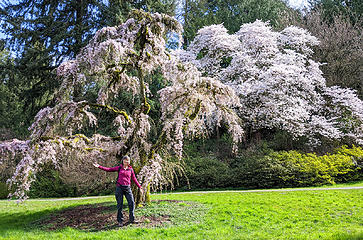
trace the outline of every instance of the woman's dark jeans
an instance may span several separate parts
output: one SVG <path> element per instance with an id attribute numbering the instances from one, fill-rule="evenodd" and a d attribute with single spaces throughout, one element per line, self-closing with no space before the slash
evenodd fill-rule
<path id="1" fill-rule="evenodd" d="M 135 208 L 133 193 L 132 195 L 131 187 L 129 186 L 117 186 L 116 188 L 115 195 L 117 203 L 117 207 L 118 211 L 117 214 L 117 220 L 119 223 L 123 223 L 123 216 L 122 212 L 123 204 L 123 197 L 125 194 L 126 199 L 128 203 L 129 213 L 129 222 L 134 222 L 135 217 L 134 214 L 134 206 Z"/>

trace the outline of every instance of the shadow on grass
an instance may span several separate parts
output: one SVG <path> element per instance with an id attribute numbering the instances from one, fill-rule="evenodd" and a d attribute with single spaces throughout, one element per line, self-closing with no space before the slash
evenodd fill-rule
<path id="1" fill-rule="evenodd" d="M 115 202 L 105 202 L 103 203 L 80 205 L 73 207 L 65 208 L 42 217 L 35 221 L 30 222 L 26 227 L 30 229 L 38 229 L 48 231 L 54 231 L 68 227 L 81 230 L 90 231 L 96 231 L 113 229 L 117 227 L 116 215 L 117 209 Z"/>
<path id="2" fill-rule="evenodd" d="M 26 211 L 18 213 L 0 213 L 1 224 L 0 227 L 0 232 L 22 230 L 26 231 L 47 230 L 58 230 L 53 227 L 59 227 L 59 229 L 66 227 L 73 227 L 77 228 L 78 225 L 87 225 L 94 215 L 99 218 L 103 216 L 108 216 L 113 214 L 117 209 L 114 201 L 95 204 L 90 204 L 67 207 L 55 210 L 49 209 L 41 211 L 31 212 Z"/>
<path id="3" fill-rule="evenodd" d="M 109 230 L 120 229 L 120 227 L 117 223 L 117 207 L 114 201 L 101 203 L 81 205 L 63 208 L 59 210 L 47 210 L 30 213 L 22 212 L 24 213 L 8 214 L 4 213 L 0 214 L 2 225 L 0 228 L 1 233 L 14 230 L 27 232 L 38 231 L 57 231 L 68 227 L 79 230 L 88 232 L 105 231 Z M 153 201 L 141 208 L 135 209 L 136 221 L 131 227 L 161 227 L 175 223 L 191 222 L 196 219 L 198 220 L 204 214 L 200 214 L 205 208 L 201 205 L 195 203 L 169 200 L 160 200 L 158 201 Z M 128 221 L 128 206 L 123 205 L 124 225 L 122 228 L 129 226 Z M 199 218 L 194 216 L 198 214 Z"/>

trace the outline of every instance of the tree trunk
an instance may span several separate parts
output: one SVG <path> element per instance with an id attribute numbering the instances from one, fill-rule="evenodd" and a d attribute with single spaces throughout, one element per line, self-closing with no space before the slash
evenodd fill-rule
<path id="1" fill-rule="evenodd" d="M 261 131 L 255 131 L 257 132 L 253 132 L 252 137 L 252 143 L 257 144 L 259 144 L 261 142 L 262 138 L 262 136 Z"/>
<path id="2" fill-rule="evenodd" d="M 149 203 L 150 201 L 150 185 L 149 183 L 143 194 L 141 194 L 140 189 L 136 186 L 134 185 L 132 189 L 132 190 L 134 197 L 135 202 L 135 206 L 141 206 L 145 203 Z"/>
<path id="3" fill-rule="evenodd" d="M 216 137 L 219 141 L 220 137 L 220 133 L 218 125 L 216 128 Z"/>

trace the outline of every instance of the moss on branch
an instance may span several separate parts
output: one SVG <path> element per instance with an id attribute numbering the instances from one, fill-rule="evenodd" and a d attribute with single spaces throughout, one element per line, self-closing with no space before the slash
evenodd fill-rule
<path id="1" fill-rule="evenodd" d="M 143 113 L 146 114 L 148 114 L 151 108 L 151 106 L 147 101 L 147 99 L 145 95 L 144 100 Z"/>
<path id="2" fill-rule="evenodd" d="M 113 76 L 107 87 L 109 88 L 112 84 L 114 86 L 119 80 L 120 82 L 121 76 L 121 74 L 125 71 L 127 63 L 121 63 L 121 65 L 123 65 L 121 70 L 114 70 L 112 74 Z"/>
<path id="3" fill-rule="evenodd" d="M 97 148 L 87 147 L 89 148 L 84 148 L 84 150 L 89 151 L 91 151 L 96 150 L 102 152 L 103 152 L 107 151 L 101 148 Z"/>
<path id="4" fill-rule="evenodd" d="M 201 107 L 201 102 L 203 101 L 199 100 L 198 101 L 194 109 L 194 112 L 189 115 L 189 119 L 193 121 L 196 117 L 200 111 Z"/>
<path id="5" fill-rule="evenodd" d="M 72 140 L 75 144 L 76 143 L 81 139 L 83 140 L 88 144 L 92 143 L 90 142 L 92 141 L 83 134 L 76 134 L 71 136 L 70 136 L 66 138 L 68 140 L 61 140 L 60 138 L 54 137 L 44 136 L 40 137 L 41 142 L 42 141 L 45 141 L 52 140 L 52 142 L 60 144 L 59 143 L 61 142 L 66 145 L 71 143 L 71 141 L 69 140 L 74 139 Z"/>
<path id="6" fill-rule="evenodd" d="M 117 114 L 123 115 L 127 121 L 131 124 L 131 122 L 130 118 L 126 112 L 127 111 L 120 110 L 115 107 L 109 106 L 110 105 L 94 104 L 88 104 L 93 107 L 103 108 L 111 111 Z"/>

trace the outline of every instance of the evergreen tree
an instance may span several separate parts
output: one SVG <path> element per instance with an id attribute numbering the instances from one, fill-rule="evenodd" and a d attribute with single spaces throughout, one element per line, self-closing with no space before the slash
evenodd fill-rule
<path id="1" fill-rule="evenodd" d="M 174 17 L 176 8 L 177 0 L 142 0 L 138 1 L 126 0 L 109 0 L 108 3 L 103 6 L 102 11 L 102 15 L 106 21 L 106 25 L 111 26 L 118 25 L 122 23 L 127 19 L 129 14 L 132 9 L 141 9 L 148 12 L 159 13 L 164 13 Z"/>
<path id="2" fill-rule="evenodd" d="M 363 1 L 359 0 L 315 0 L 311 2 L 312 7 L 312 11 L 322 11 L 322 16 L 325 22 L 329 23 L 334 24 L 334 17 L 341 16 L 345 16 L 354 25 L 358 23 L 362 24 Z"/>
<path id="3" fill-rule="evenodd" d="M 184 43 L 187 47 L 197 33 L 197 30 L 205 26 L 222 23 L 230 33 L 234 33 L 238 31 L 240 26 L 244 23 L 253 22 L 257 19 L 265 21 L 270 21 L 271 25 L 275 27 L 279 27 L 279 22 L 282 17 L 288 14 L 292 14 L 293 10 L 288 7 L 285 2 L 278 0 L 198 0 L 196 1 L 186 0 L 183 2 L 184 22 Z"/>
<path id="4" fill-rule="evenodd" d="M 6 40 L 7 47 L 17 55 L 14 64 L 2 64 L 0 67 L 2 72 L 13 72 L 12 76 L 8 76 L 8 81 L 22 90 L 16 94 L 27 103 L 24 106 L 24 113 L 27 117 L 25 125 L 29 124 L 35 114 L 41 108 L 51 103 L 52 96 L 55 88 L 59 87 L 59 82 L 54 80 L 54 74 L 52 71 L 62 62 L 66 59 L 74 57 L 87 42 L 97 29 L 100 28 L 101 20 L 98 15 L 99 3 L 93 0 L 71 1 L 64 0 L 36 1 L 23 0 L 16 3 L 9 1 L 1 5 L 0 14 L 0 18 L 3 23 L 2 30 L 8 37 Z M 17 75 L 17 79 L 12 78 Z"/>
<path id="5" fill-rule="evenodd" d="M 20 99 L 18 94 L 21 90 L 21 86 L 15 84 L 19 79 L 16 74 L 8 71 L 0 71 L 0 140 L 8 139 L 17 136 L 22 136 L 25 134 L 26 128 L 24 128 L 24 116 L 22 113 L 22 109 L 24 102 Z M 0 52 L 0 64 L 5 65 L 12 66 L 14 63 L 14 59 L 10 56 L 9 51 L 4 50 Z"/>

